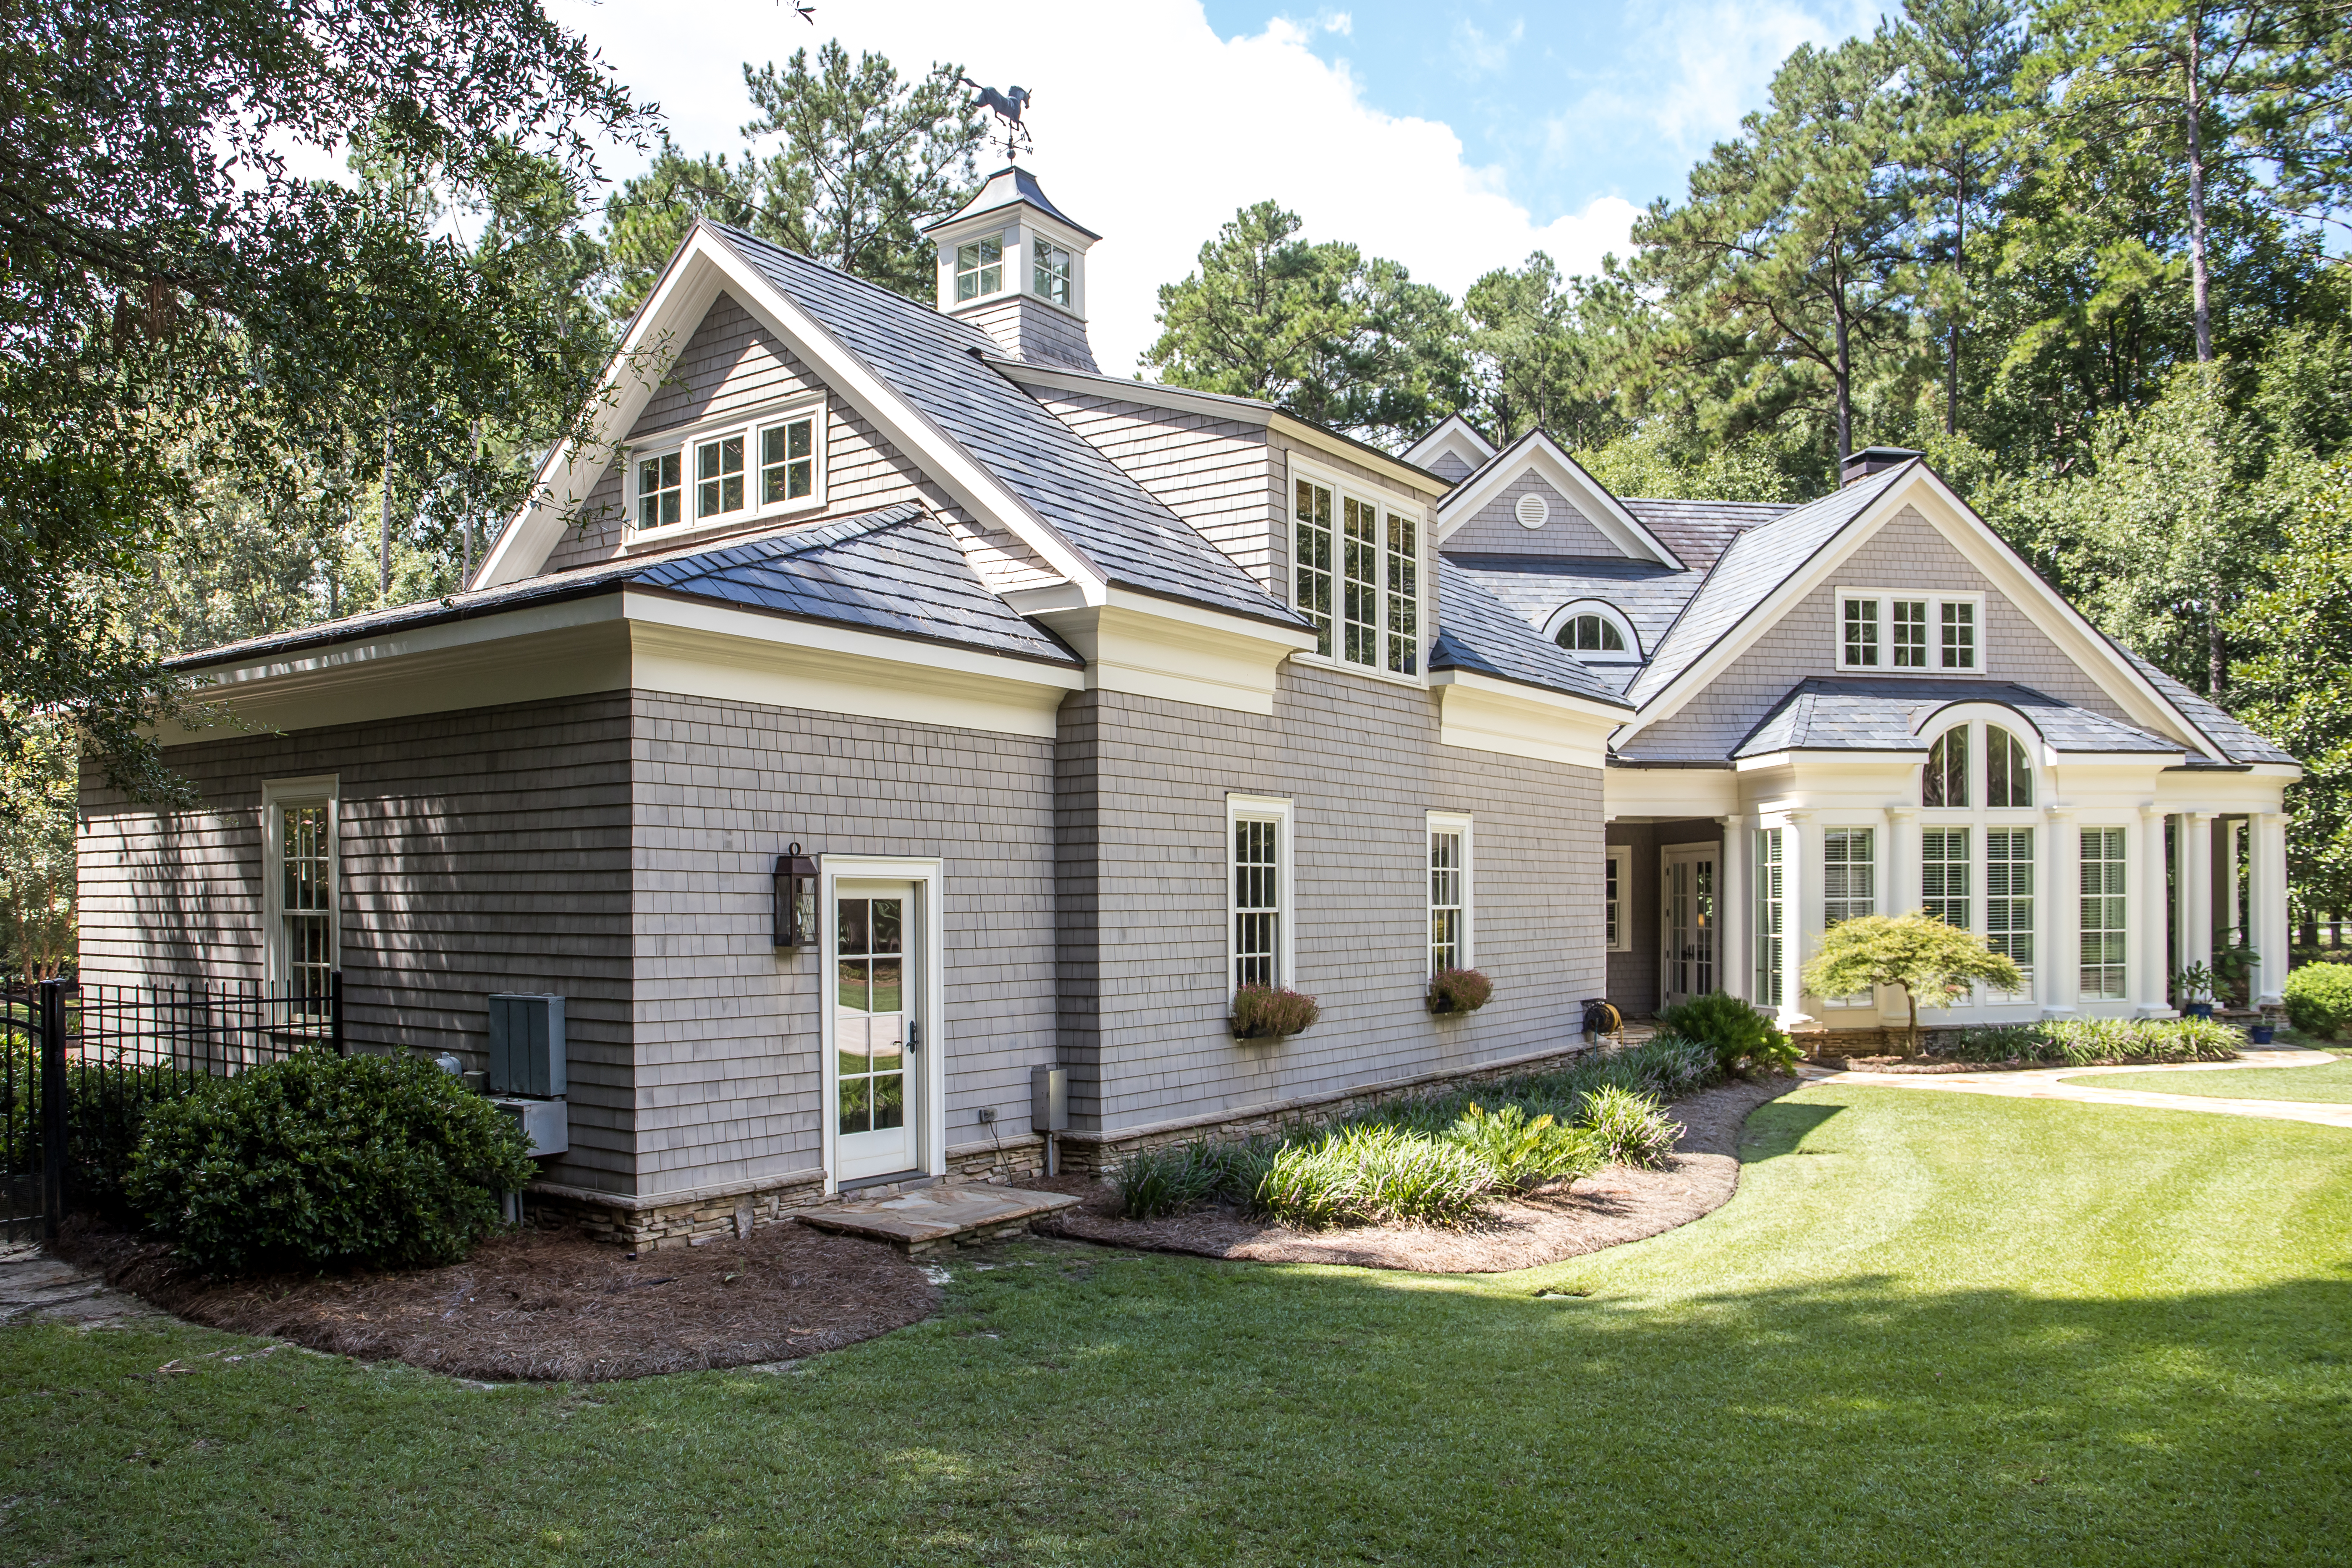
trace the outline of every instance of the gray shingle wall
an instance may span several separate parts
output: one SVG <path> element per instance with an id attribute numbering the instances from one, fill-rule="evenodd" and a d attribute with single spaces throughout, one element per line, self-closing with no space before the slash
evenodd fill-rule
<path id="1" fill-rule="evenodd" d="M 126 803 L 86 773 L 79 865 L 84 975 L 93 981 L 169 984 L 263 978 L 263 781 L 334 773 L 340 779 L 341 948 L 349 1037 L 355 1045 L 455 1051 L 475 1067 L 486 1065 L 486 994 L 495 991 L 557 991 L 568 996 L 572 1150 L 549 1170 L 553 1180 L 607 1191 L 630 1191 L 634 1143 L 629 1002 L 630 863 L 626 699 L 617 693 L 191 744 L 169 752 L 203 795 L 199 807 L 166 816 Z"/>
<path id="2" fill-rule="evenodd" d="M 1033 389 L 1045 406 L 1137 480 L 1146 490 L 1211 541 L 1261 584 L 1279 591 L 1270 561 L 1269 452 L 1265 427 L 1203 414 L 1117 399 L 1103 395 L 1040 387 Z"/>
<path id="3" fill-rule="evenodd" d="M 1095 691 L 1068 699 L 1057 756 L 1057 817 L 1063 837 L 1059 922 L 1067 938 L 1061 960 L 1062 1058 L 1073 1068 L 1073 1120 L 1106 1131 L 1214 1113 L 1570 1044 L 1580 1023 L 1577 1002 L 1601 993 L 1600 772 L 1438 746 L 1433 698 L 1419 689 L 1293 664 L 1283 675 L 1274 716 L 1262 720 L 1149 698 Z M 1227 792 L 1287 796 L 1296 802 L 1296 985 L 1321 999 L 1324 1018 L 1313 1029 L 1286 1043 L 1235 1045 L 1227 1033 Z M 1425 811 L 1465 810 L 1475 816 L 1475 963 L 1496 980 L 1496 1000 L 1469 1018 L 1437 1021 L 1423 1008 L 1426 960 Z"/>
<path id="4" fill-rule="evenodd" d="M 1554 487 L 1531 468 L 1520 473 L 1443 541 L 1447 552 L 1536 554 L 1548 557 L 1598 556 L 1622 559 L 1625 553 Z M 1530 530 L 1518 523 L 1515 511 L 1519 497 L 1539 495 L 1549 507 L 1549 517 L 1541 528 Z"/>
<path id="5" fill-rule="evenodd" d="M 1984 678 L 2016 682 L 2110 717 L 2125 718 L 2119 707 L 2020 610 L 1991 586 L 1916 510 L 1906 508 L 1833 574 L 1834 580 L 1808 595 L 1728 669 L 1672 717 L 1633 738 L 1623 749 L 1630 756 L 1665 760 L 1726 758 L 1796 683 L 1809 677 L 1835 674 L 1838 586 L 1985 592 Z"/>
<path id="6" fill-rule="evenodd" d="M 1028 295 L 1013 291 L 986 304 L 956 312 L 959 318 L 987 332 L 1011 355 L 1033 363 L 1065 365 L 1098 374 L 1085 323 L 1068 313 Z"/>
<path id="7" fill-rule="evenodd" d="M 998 1108 L 997 1130 L 1009 1140 L 1026 1131 L 1030 1067 L 1055 1059 L 1053 742 L 643 691 L 635 693 L 631 734 L 640 900 L 635 927 L 641 1192 L 648 1194 L 809 1170 L 820 1164 L 819 971 L 813 952 L 780 953 L 772 945 L 771 875 L 774 858 L 793 839 L 808 853 L 943 857 L 949 1145 L 987 1139 L 976 1110 Z"/>
<path id="8" fill-rule="evenodd" d="M 1457 481 L 1473 471 L 1473 465 L 1449 448 L 1424 465 L 1432 471 L 1449 480 Z"/>

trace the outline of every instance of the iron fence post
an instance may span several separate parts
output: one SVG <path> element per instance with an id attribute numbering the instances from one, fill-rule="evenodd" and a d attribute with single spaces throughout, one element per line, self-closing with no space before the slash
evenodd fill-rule
<path id="1" fill-rule="evenodd" d="M 54 979 L 42 982 L 39 995 L 39 1026 L 41 1051 L 41 1098 L 43 1148 L 42 1184 L 44 1236 L 52 1241 L 58 1237 L 65 1203 L 65 1173 L 68 1155 L 68 1130 L 65 1034 L 65 982 Z"/>
<path id="2" fill-rule="evenodd" d="M 348 1052 L 344 1031 L 343 997 L 343 973 L 338 969 L 330 973 L 330 1026 L 332 1044 L 338 1057 L 346 1057 Z"/>

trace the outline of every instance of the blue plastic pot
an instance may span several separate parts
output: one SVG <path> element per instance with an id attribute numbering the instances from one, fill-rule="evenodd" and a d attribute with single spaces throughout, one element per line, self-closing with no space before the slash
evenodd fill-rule
<path id="1" fill-rule="evenodd" d="M 2275 1026 L 2266 1023 L 2249 1026 L 2249 1040 L 2252 1045 L 2269 1045 L 2273 1043 L 2275 1036 Z"/>
<path id="2" fill-rule="evenodd" d="M 2194 1018 L 2210 1020 L 2213 1016 L 2214 1005 L 2210 1002 L 2193 1002 L 2187 1005 L 2185 1010 L 2188 1016 Z"/>

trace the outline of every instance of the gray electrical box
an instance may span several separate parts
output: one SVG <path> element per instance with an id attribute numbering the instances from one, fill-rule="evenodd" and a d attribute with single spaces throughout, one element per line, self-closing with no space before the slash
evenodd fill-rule
<path id="1" fill-rule="evenodd" d="M 1034 1132 L 1056 1132 L 1067 1130 L 1069 1123 L 1068 1102 L 1068 1072 L 1065 1067 L 1041 1067 L 1033 1068 L 1031 1128 Z"/>
<path id="2" fill-rule="evenodd" d="M 530 1142 L 529 1154 L 539 1158 L 568 1152 L 568 1104 L 566 1100 L 521 1098 L 496 1098 L 490 1103 L 513 1120 Z"/>
<path id="3" fill-rule="evenodd" d="M 559 994 L 493 994 L 488 998 L 488 1093 L 549 1099 L 567 1094 L 564 996 Z"/>

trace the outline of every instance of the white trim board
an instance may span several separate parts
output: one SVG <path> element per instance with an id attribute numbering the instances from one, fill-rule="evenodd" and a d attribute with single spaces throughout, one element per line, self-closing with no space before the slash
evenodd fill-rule
<path id="1" fill-rule="evenodd" d="M 1450 451 L 1475 470 L 1495 457 L 1497 450 L 1459 413 L 1450 415 L 1399 454 L 1400 460 L 1427 468 L 1431 460 Z"/>
<path id="2" fill-rule="evenodd" d="M 953 1033 L 944 1010 L 943 952 L 943 863 L 939 858 L 887 858 L 818 854 L 821 931 L 819 1012 L 822 1071 L 819 1119 L 825 1194 L 837 1192 L 837 1058 L 834 1045 L 834 1001 L 838 965 L 834 962 L 832 906 L 838 883 L 845 879 L 901 881 L 914 883 L 920 950 L 909 943 L 903 951 L 917 963 L 922 994 L 917 1017 L 924 1032 L 919 1048 L 924 1054 L 923 1100 L 918 1131 L 918 1169 L 933 1177 L 945 1175 L 947 1055 Z"/>

